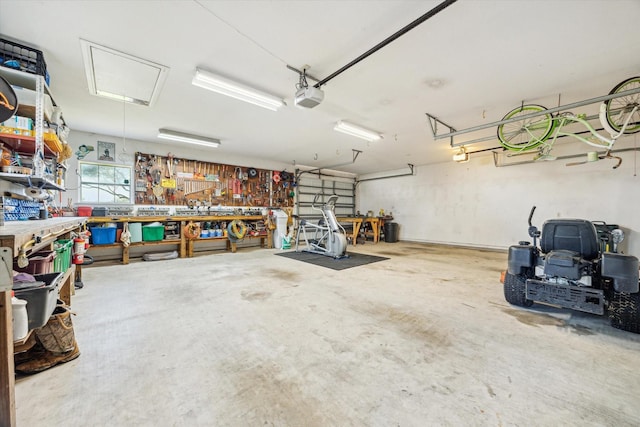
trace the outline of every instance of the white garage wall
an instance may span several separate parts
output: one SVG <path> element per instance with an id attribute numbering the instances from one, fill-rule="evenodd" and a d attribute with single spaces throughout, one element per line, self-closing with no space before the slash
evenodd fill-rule
<path id="1" fill-rule="evenodd" d="M 385 210 L 393 213 L 395 222 L 399 223 L 399 239 L 405 240 L 498 248 L 505 248 L 522 240 L 531 240 L 527 234 L 527 218 L 532 205 L 538 206 L 532 222 L 540 228 L 545 219 L 557 217 L 600 220 L 621 225 L 627 236 L 622 246 L 625 252 L 640 257 L 640 177 L 636 176 L 637 167 L 634 163 L 634 151 L 620 154 L 624 163 L 616 170 L 612 170 L 613 161 L 604 161 L 566 168 L 564 160 L 495 168 L 492 155 L 472 156 L 469 163 L 457 164 L 452 162 L 416 167 L 415 176 L 369 181 L 358 184 L 357 199 L 360 212 Z M 394 173 L 407 173 L 406 169 Z M 640 165 L 640 152 L 637 161 Z"/>

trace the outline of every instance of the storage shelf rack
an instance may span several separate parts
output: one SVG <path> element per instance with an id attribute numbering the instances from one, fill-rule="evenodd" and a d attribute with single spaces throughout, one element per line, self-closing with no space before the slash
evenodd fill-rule
<path id="1" fill-rule="evenodd" d="M 613 94 L 606 95 L 572 103 L 509 119 L 497 121 L 459 130 L 445 123 L 432 114 L 425 113 L 428 117 L 434 139 L 437 140 L 448 138 L 450 139 L 450 146 L 453 148 L 470 145 L 491 140 L 495 140 L 496 136 L 480 138 L 469 141 L 457 142 L 453 139 L 457 136 L 469 133 L 523 120 L 523 119 L 536 117 L 568 110 L 574 108 L 601 102 L 613 99 L 640 93 L 640 88 L 633 89 Z M 438 134 L 438 130 L 439 124 L 450 131 L 444 134 Z"/>
<path id="2" fill-rule="evenodd" d="M 54 107 L 56 104 L 50 88 L 46 85 L 44 76 L 32 74 L 6 67 L 0 66 L 0 76 L 4 77 L 11 85 L 35 91 L 35 136 L 0 133 L 0 141 L 8 147 L 19 153 L 33 155 L 33 173 L 30 180 L 39 188 L 59 190 L 64 191 L 64 189 L 45 178 L 45 158 L 50 158 L 54 160 L 54 169 L 58 167 L 55 161 L 57 156 L 44 144 L 44 95 L 50 95 Z M 29 181 L 26 176 L 10 178 L 3 174 L 0 178 L 25 185 L 29 185 Z"/>

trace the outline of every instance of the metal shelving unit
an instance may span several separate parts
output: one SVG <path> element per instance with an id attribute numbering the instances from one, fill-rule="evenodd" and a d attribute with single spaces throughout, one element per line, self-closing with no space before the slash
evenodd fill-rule
<path id="1" fill-rule="evenodd" d="M 0 180 L 3 180 L 23 185 L 27 187 L 34 187 L 42 189 L 48 189 L 53 190 L 64 191 L 66 189 L 49 180 L 43 177 L 38 177 L 34 175 L 28 175 L 12 173 L 8 173 L 0 172 Z"/>
<path id="2" fill-rule="evenodd" d="M 35 136 L 8 134 L 0 133 L 0 142 L 18 153 L 33 155 L 33 174 L 29 175 L 10 173 L 0 173 L 0 179 L 26 186 L 52 190 L 65 191 L 63 187 L 45 177 L 45 159 L 51 159 L 54 175 L 60 167 L 57 163 L 55 154 L 44 145 L 44 96 L 49 95 L 54 106 L 56 105 L 53 95 L 43 76 L 25 72 L 6 67 L 0 66 L 0 74 L 13 86 L 36 91 L 34 122 Z"/>

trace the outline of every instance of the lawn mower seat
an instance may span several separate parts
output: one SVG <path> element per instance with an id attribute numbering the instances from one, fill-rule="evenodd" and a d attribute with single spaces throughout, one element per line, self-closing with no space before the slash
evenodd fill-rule
<path id="1" fill-rule="evenodd" d="M 542 252 L 546 254 L 545 259 L 545 275 L 565 277 L 577 281 L 581 276 L 581 267 L 596 259 L 599 255 L 599 247 L 596 229 L 590 221 L 573 219 L 548 220 L 544 224 L 540 244 Z"/>

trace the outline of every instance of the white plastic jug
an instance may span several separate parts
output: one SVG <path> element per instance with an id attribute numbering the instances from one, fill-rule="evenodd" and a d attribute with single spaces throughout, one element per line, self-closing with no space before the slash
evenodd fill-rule
<path id="1" fill-rule="evenodd" d="M 13 297 L 12 298 L 13 326 L 13 331 L 14 341 L 22 340 L 27 336 L 28 332 L 28 316 L 26 307 L 27 301 Z"/>

